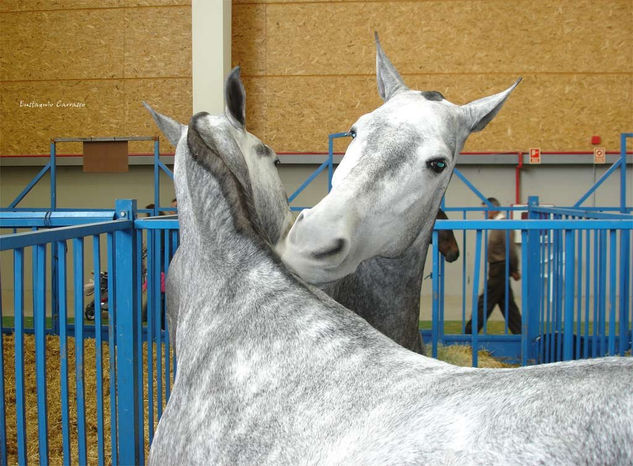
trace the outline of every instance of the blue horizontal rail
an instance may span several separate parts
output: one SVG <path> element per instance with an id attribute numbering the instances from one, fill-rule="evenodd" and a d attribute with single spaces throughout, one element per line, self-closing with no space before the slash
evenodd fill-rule
<path id="1" fill-rule="evenodd" d="M 621 219 L 625 220 L 629 219 L 633 219 L 633 216 L 629 214 L 605 212 L 599 211 L 590 211 L 583 209 L 564 208 L 554 207 L 536 207 L 531 210 L 536 213 L 543 214 L 565 215 L 570 216 L 583 217 L 591 219 Z"/>
<path id="2" fill-rule="evenodd" d="M 79 226 L 70 226 L 32 232 L 27 232 L 4 235 L 0 238 L 0 251 L 15 249 L 38 245 L 92 235 L 119 231 L 132 227 L 132 221 L 128 220 L 115 220 L 115 221 L 86 224 Z"/>
<path id="3" fill-rule="evenodd" d="M 5 228 L 44 227 L 55 227 L 86 224 L 88 223 L 107 222 L 115 219 L 115 212 L 111 210 L 109 211 L 30 211 L 0 212 L 0 227 Z"/>
<path id="4" fill-rule="evenodd" d="M 568 230 L 566 229 L 577 230 L 616 229 L 633 229 L 633 219 L 593 219 L 571 220 L 558 219 L 556 220 L 437 220 L 435 224 L 435 229 L 440 230 Z"/>

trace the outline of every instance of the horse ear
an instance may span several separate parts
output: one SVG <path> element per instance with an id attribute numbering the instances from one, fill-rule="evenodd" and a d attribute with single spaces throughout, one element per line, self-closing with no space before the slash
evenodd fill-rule
<path id="1" fill-rule="evenodd" d="M 471 132 L 475 132 L 483 130 L 490 121 L 494 118 L 501 108 L 507 98 L 517 85 L 521 82 L 522 78 L 519 78 L 511 87 L 504 91 L 497 94 L 479 99 L 462 106 L 466 120 Z"/>
<path id="2" fill-rule="evenodd" d="M 225 85 L 225 113 L 230 122 L 239 128 L 244 128 L 245 124 L 245 100 L 246 96 L 243 84 L 240 79 L 240 67 L 238 66 L 231 71 L 226 80 Z"/>
<path id="3" fill-rule="evenodd" d="M 177 145 L 186 126 L 179 123 L 171 118 L 157 112 L 149 105 L 145 102 L 142 102 L 151 115 L 161 131 L 175 148 Z"/>
<path id="4" fill-rule="evenodd" d="M 377 32 L 375 32 L 376 52 L 376 68 L 378 92 L 383 101 L 387 101 L 398 92 L 408 89 L 397 71 L 385 54 L 381 47 Z"/>

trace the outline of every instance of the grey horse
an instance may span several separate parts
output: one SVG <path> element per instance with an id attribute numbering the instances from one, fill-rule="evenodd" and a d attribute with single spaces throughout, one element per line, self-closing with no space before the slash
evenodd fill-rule
<path id="1" fill-rule="evenodd" d="M 259 230 L 268 242 L 275 244 L 286 235 L 293 222 L 293 217 L 289 209 L 286 193 L 276 168 L 279 162 L 279 158 L 274 151 L 255 136 L 246 130 L 245 91 L 240 78 L 240 67 L 235 67 L 226 78 L 224 91 L 226 105 L 225 114 L 217 117 L 209 117 L 208 121 L 213 127 L 215 133 L 223 136 L 219 147 L 226 156 L 226 161 L 248 193 L 253 205 L 254 213 L 253 221 L 257 224 Z M 166 283 L 166 302 L 168 326 L 172 347 L 177 351 L 176 342 L 174 337 L 177 331 L 180 287 L 174 284 L 173 276 L 187 274 L 179 247 L 170 263 Z M 186 139 L 187 127 L 172 119 L 155 111 L 148 104 L 143 103 L 158 126 L 172 144 L 177 147 L 180 141 Z M 180 213 L 189 206 L 190 201 L 184 193 L 178 200 L 178 209 Z M 182 221 L 180 225 L 181 233 L 183 226 Z"/>
<path id="2" fill-rule="evenodd" d="M 607 358 L 501 370 L 456 367 L 404 349 L 325 294 L 311 288 L 287 271 L 273 252 L 258 220 L 251 193 L 234 164 L 241 154 L 238 145 L 226 144 L 223 118 L 197 114 L 176 149 L 175 179 L 181 229 L 180 262 L 172 278 L 180 296 L 177 333 L 178 370 L 169 401 L 158 425 L 150 453 L 150 464 L 627 464 L 633 463 L 633 358 Z"/>
<path id="3" fill-rule="evenodd" d="M 307 282 L 320 286 L 337 301 L 366 319 L 370 324 L 408 349 L 421 353 L 423 348 L 418 326 L 423 269 L 435 219 L 443 195 L 450 180 L 457 157 L 469 133 L 481 130 L 491 121 L 520 80 L 503 92 L 460 106 L 448 102 L 439 92 L 410 90 L 384 53 L 376 36 L 377 57 L 376 62 L 378 90 L 385 104 L 372 112 L 362 116 L 348 131 L 353 139 L 334 175 L 331 192 L 314 207 L 302 211 L 288 235 L 276 248 L 283 262 Z"/>

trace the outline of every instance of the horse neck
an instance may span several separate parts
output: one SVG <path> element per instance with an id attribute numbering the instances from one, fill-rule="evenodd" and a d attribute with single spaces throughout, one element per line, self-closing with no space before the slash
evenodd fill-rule
<path id="1" fill-rule="evenodd" d="M 413 243 L 406 249 L 402 255 L 395 258 L 375 257 L 361 263 L 356 272 L 326 287 L 325 291 L 336 300 L 368 321 L 371 325 L 396 342 L 414 351 L 421 352 L 421 342 L 418 331 L 418 324 L 420 308 L 420 292 L 426 257 L 432 231 L 432 224 L 431 228 L 423 229 Z"/>
<path id="2" fill-rule="evenodd" d="M 189 261 L 194 261 L 201 257 L 216 264 L 221 264 L 223 268 L 230 267 L 241 259 L 232 252 L 238 249 L 244 251 L 253 247 L 254 233 L 250 230 L 239 232 L 236 226 L 235 213 L 230 207 L 215 177 L 206 170 L 201 168 L 192 158 L 188 157 L 181 161 L 181 165 L 175 169 L 175 181 L 179 202 L 179 221 L 181 232 L 181 245 L 191 251 L 188 255 Z M 181 206 L 180 198 L 184 201 Z"/>

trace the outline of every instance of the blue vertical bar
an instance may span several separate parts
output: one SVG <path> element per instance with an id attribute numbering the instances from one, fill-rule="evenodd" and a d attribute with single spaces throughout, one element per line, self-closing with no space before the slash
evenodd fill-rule
<path id="1" fill-rule="evenodd" d="M 483 333 L 487 334 L 487 323 L 488 295 L 487 282 L 488 272 L 488 238 L 489 230 L 486 230 L 484 234 L 484 246 L 483 244 L 484 252 L 483 254 L 485 259 L 483 261 L 484 272 L 483 274 L 484 278 L 483 283 L 484 283 L 483 290 L 483 310 L 482 308 L 483 316 Z M 477 326 L 478 329 L 478 323 Z"/>
<path id="2" fill-rule="evenodd" d="M 161 277 L 161 230 L 154 230 L 154 248 L 153 252 L 157 254 L 154 263 L 155 270 L 154 279 L 155 306 L 154 308 L 155 324 L 154 343 L 156 347 L 156 368 L 157 384 L 156 388 L 157 420 L 161 418 L 162 412 L 162 357 L 161 334 L 162 300 Z M 153 344 L 150 340 L 149 344 Z"/>
<path id="3" fill-rule="evenodd" d="M 539 294 L 540 299 L 536 300 L 532 299 L 536 303 L 537 307 L 533 309 L 522 307 L 522 315 L 528 313 L 532 316 L 538 313 L 538 333 L 541 337 L 537 339 L 536 349 L 537 353 L 536 362 L 541 364 L 543 361 L 544 340 L 541 335 L 544 335 L 545 310 L 546 306 L 545 299 L 545 292 Z M 546 280 L 546 264 L 545 260 L 547 247 L 542 244 L 540 231 L 537 240 L 539 241 L 538 274 L 538 282 L 539 290 L 543 290 L 546 289 L 546 283 L 544 284 L 544 280 Z M 529 243 L 522 246 L 522 250 L 529 248 Z M 529 280 L 526 276 L 522 278 L 524 283 Z M 528 241 L 530 241 L 530 230 L 527 234 Z M 529 306 L 530 301 L 528 301 Z"/>
<path id="4" fill-rule="evenodd" d="M 66 244 L 64 240 L 57 242 L 58 270 L 58 286 L 59 308 L 59 334 L 60 356 L 60 382 L 62 429 L 62 437 L 64 465 L 70 465 L 71 452 L 70 445 L 69 399 L 68 374 L 68 352 L 67 329 L 67 312 L 68 308 L 67 295 L 67 267 Z"/>
<path id="5" fill-rule="evenodd" d="M 563 344 L 563 360 L 573 360 L 574 315 L 575 267 L 574 255 L 575 253 L 575 239 L 573 230 L 565 230 L 564 234 L 565 238 L 565 268 L 564 281 L 565 285 L 564 308 L 564 318 L 563 323 L 564 327 Z"/>
<path id="6" fill-rule="evenodd" d="M 472 299 L 472 366 L 477 368 L 478 364 L 478 289 L 481 261 L 481 244 L 482 230 L 478 229 L 476 230 L 475 249 L 475 257 Z M 485 308 L 481 312 L 486 312 Z"/>
<path id="7" fill-rule="evenodd" d="M 628 315 L 628 298 L 630 291 L 629 285 L 630 263 L 630 230 L 623 230 L 620 233 L 620 255 L 621 259 L 620 264 L 620 281 L 619 326 L 619 354 L 623 357 L 627 349 L 627 336 L 629 324 Z"/>
<path id="8" fill-rule="evenodd" d="M 84 271 L 84 242 L 83 238 L 74 238 L 73 243 L 74 291 L 74 317 L 75 339 L 75 368 L 76 390 L 77 433 L 78 449 L 78 455 L 79 463 L 83 465 L 87 463 L 86 438 L 85 404 L 84 365 L 84 341 L 83 308 L 84 304 L 83 293 Z M 95 277 L 95 290 L 98 286 L 98 277 Z M 95 307 L 95 313 L 99 308 Z"/>
<path id="9" fill-rule="evenodd" d="M 599 239 L 600 230 L 594 230 L 594 268 L 593 293 L 594 297 L 593 304 L 593 314 L 592 337 L 591 339 L 592 343 L 592 357 L 595 358 L 598 354 L 598 339 L 599 317 L 598 311 L 600 296 L 598 283 L 600 275 L 599 264 L 599 254 L 600 250 Z"/>
<path id="10" fill-rule="evenodd" d="M 591 289 L 591 272 L 593 269 L 595 275 L 595 265 L 591 268 L 591 233 L 588 229 L 586 236 L 585 246 L 586 268 L 587 272 L 585 276 L 585 291 L 586 295 L 585 300 L 585 314 L 584 337 L 584 343 L 583 358 L 589 358 L 589 349 L 590 333 L 589 329 L 590 313 L 590 298 L 589 300 Z"/>
<path id="11" fill-rule="evenodd" d="M 174 349 L 174 356 L 172 360 L 172 371 L 174 379 L 175 379 L 177 370 L 177 356 L 175 352 L 175 347 Z M 178 231 L 174 231 L 174 250 L 172 256 L 172 258 L 178 248 L 179 244 L 179 235 L 178 237 L 179 232 Z M 175 337 L 174 340 L 175 342 Z"/>
<path id="12" fill-rule="evenodd" d="M 617 234 L 616 230 L 609 230 L 610 255 L 609 264 L 609 281 L 610 285 L 609 292 L 609 324 L 608 347 L 608 354 L 612 356 L 616 354 L 615 336 L 616 334 L 616 310 L 617 260 L 616 250 L 617 242 Z"/>
<path id="13" fill-rule="evenodd" d="M 442 324 L 440 327 L 440 337 L 443 342 L 445 329 L 444 330 L 445 317 L 444 312 L 445 308 L 444 303 L 445 287 L 445 283 L 444 279 L 445 275 L 445 261 L 443 255 L 439 255 L 439 274 L 438 278 L 439 282 L 439 311 L 440 321 Z"/>
<path id="14" fill-rule="evenodd" d="M 114 278 L 116 291 L 115 298 L 115 306 L 117 313 L 116 325 L 117 367 L 117 393 L 118 397 L 117 410 L 119 450 L 119 461 L 123 464 L 138 464 L 140 460 L 139 446 L 137 441 L 139 424 L 138 413 L 138 405 L 139 389 L 136 377 L 139 354 L 138 353 L 136 326 L 138 325 L 136 307 L 136 295 L 138 291 L 134 285 L 136 281 L 136 246 L 133 227 L 133 223 L 129 229 L 115 231 L 116 252 Z M 116 200 L 116 206 L 117 218 L 133 221 L 136 213 L 136 200 Z"/>
<path id="15" fill-rule="evenodd" d="M 576 305 L 577 311 L 576 336 L 577 334 L 575 353 L 576 359 L 580 359 L 581 355 L 581 346 L 582 336 L 581 338 L 582 329 L 581 325 L 582 319 L 582 284 L 583 256 L 582 252 L 583 238 L 583 230 L 578 230 L 577 253 L 577 257 L 576 259 L 578 264 L 577 271 L 577 276 L 576 280 L 577 284 L 577 301 Z"/>
<path id="16" fill-rule="evenodd" d="M 50 183 L 51 195 L 51 210 L 56 210 L 56 144 L 54 140 L 51 140 L 50 147 L 50 166 L 51 174 L 50 172 L 51 179 Z"/>
<path id="17" fill-rule="evenodd" d="M 328 140 L 329 138 L 328 151 L 328 163 L 327 161 L 328 167 L 328 193 L 331 191 L 332 185 L 331 183 L 333 174 L 333 135 L 329 135 Z"/>
<path id="18" fill-rule="evenodd" d="M 505 297 L 504 302 L 504 308 L 502 310 L 504 317 L 504 334 L 508 334 L 508 320 L 509 299 L 510 277 L 510 243 L 511 239 L 510 234 L 510 230 L 505 230 L 505 253 L 504 294 Z"/>
<path id="19" fill-rule="evenodd" d="M 466 242 L 467 232 L 465 228 L 462 233 L 462 243 L 463 247 L 462 256 L 464 260 L 462 260 L 462 319 L 462 326 L 461 333 L 464 334 L 465 333 L 466 315 L 466 308 L 467 270 L 467 262 L 465 259 L 467 257 L 467 240 Z M 462 211 L 462 216 L 465 221 L 466 218 L 466 211 Z"/>
<path id="20" fill-rule="evenodd" d="M 165 328 L 163 334 L 165 349 L 165 402 L 169 401 L 170 393 L 170 352 L 169 335 L 167 327 L 166 304 L 166 288 L 165 290 L 165 308 L 164 310 L 165 314 L 164 318 Z M 165 260 L 164 264 L 165 284 L 167 279 L 168 268 L 171 258 L 173 255 L 173 238 L 172 231 L 165 229 Z"/>
<path id="21" fill-rule="evenodd" d="M 633 134 L 622 133 L 620 136 L 620 209 L 622 213 L 626 213 L 627 209 L 626 208 L 626 155 L 627 137 L 633 137 Z"/>
<path id="22" fill-rule="evenodd" d="M 528 338 L 529 318 L 528 320 L 529 310 L 529 303 L 528 299 L 529 291 L 529 281 L 530 271 L 528 267 L 529 262 L 528 255 L 528 230 L 521 230 L 521 243 L 524 247 L 521 248 L 521 262 L 526 273 L 522 275 L 523 279 L 521 285 L 522 294 L 521 299 L 522 311 L 521 315 L 522 319 L 521 346 L 521 364 L 525 367 L 528 363 L 528 357 L 529 353 Z M 537 313 L 533 309 L 532 313 Z"/>
<path id="23" fill-rule="evenodd" d="M 51 330 L 53 334 L 59 334 L 59 310 L 58 295 L 53 291 L 51 294 Z M 57 290 L 58 288 L 57 284 L 58 276 L 58 265 L 57 248 L 53 243 L 51 246 L 51 290 Z"/>
<path id="24" fill-rule="evenodd" d="M 95 280 L 94 298 L 95 308 L 94 320 L 95 334 L 96 375 L 97 409 L 97 438 L 98 461 L 99 466 L 103 466 L 105 457 L 104 448 L 103 397 L 103 386 L 102 359 L 103 355 L 102 350 L 102 324 L 101 293 L 101 258 L 100 239 L 99 235 L 93 235 L 93 268 Z"/>
<path id="25" fill-rule="evenodd" d="M 542 315 L 540 311 L 540 297 L 543 296 L 543 282 L 539 275 L 541 270 L 539 258 L 541 252 L 543 248 L 541 244 L 541 232 L 538 230 L 530 230 L 526 233 L 522 233 L 522 239 L 527 235 L 527 257 L 523 256 L 522 271 L 522 279 L 528 283 L 523 283 L 522 295 L 525 290 L 527 285 L 527 307 L 522 297 L 522 323 L 527 317 L 527 327 L 523 328 L 522 333 L 527 332 L 527 353 L 526 360 L 532 360 L 537 361 L 542 353 L 538 352 L 538 345 L 534 344 L 539 336 L 542 323 Z M 528 196 L 528 217 L 531 219 L 538 218 L 533 209 L 538 206 L 539 201 L 537 196 Z"/>
<path id="26" fill-rule="evenodd" d="M 108 283 L 108 340 L 110 387 L 110 409 L 111 443 L 112 465 L 118 464 L 118 428 L 117 407 L 116 388 L 118 379 L 115 354 L 116 330 L 116 319 L 115 304 L 116 306 L 114 282 L 115 239 L 113 233 L 107 233 L 107 240 Z"/>
<path id="27" fill-rule="evenodd" d="M 145 278 L 142 273 L 143 267 L 143 230 L 140 229 L 136 231 L 136 242 L 137 252 L 140 251 L 136 256 L 136 264 L 137 270 L 142 271 L 136 275 L 136 285 L 137 290 L 142 290 L 142 283 Z M 144 401 L 142 396 L 139 397 L 138 412 L 139 425 L 138 438 L 140 461 L 142 464 L 144 461 Z M 143 355 L 143 340 L 142 336 L 143 332 L 142 315 L 142 291 L 137 295 L 137 324 L 136 328 L 137 336 L 137 353 Z M 142 358 L 139 359 L 137 369 L 137 382 L 139 387 L 143 387 L 143 381 L 144 371 Z"/>
<path id="28" fill-rule="evenodd" d="M 5 388 L 4 384 L 5 374 L 4 364 L 3 325 L 3 315 L 2 298 L 1 287 L 0 290 L 0 439 L 3 439 L 0 443 L 0 464 L 5 465 L 7 464 L 7 458 L 6 427 L 6 420 L 5 416 L 6 412 L 5 399 Z"/>
<path id="29" fill-rule="evenodd" d="M 600 271 L 599 292 L 599 330 L 598 328 L 600 345 L 599 352 L 600 356 L 604 356 L 607 350 L 606 343 L 606 283 L 607 275 L 606 270 L 607 270 L 606 239 L 606 230 L 600 230 L 600 258 L 599 267 Z"/>
<path id="30" fill-rule="evenodd" d="M 14 250 L 14 323 L 15 335 L 14 339 L 16 395 L 16 413 L 17 435 L 18 461 L 20 465 L 26 465 L 26 426 L 25 403 L 25 382 L 24 357 L 24 250 L 20 248 Z"/>
<path id="31" fill-rule="evenodd" d="M 154 210 L 153 215 L 155 216 L 159 214 L 160 198 L 160 174 L 159 167 L 160 163 L 159 144 L 159 140 L 155 138 L 154 145 Z"/>
<path id="32" fill-rule="evenodd" d="M 154 262 L 156 261 L 157 255 L 155 251 L 154 230 L 147 230 L 147 247 L 148 251 L 147 258 L 147 276 L 146 280 L 147 286 L 147 344 L 146 348 L 147 360 L 147 378 L 148 432 L 148 441 L 150 445 L 153 439 L 154 427 L 154 400 L 153 385 L 154 375 L 153 352 L 154 314 L 154 310 L 156 306 L 155 291 L 155 269 Z"/>
<path id="33" fill-rule="evenodd" d="M 552 232 L 548 230 L 547 237 L 547 266 L 547 270 L 546 317 L 546 357 L 545 362 L 551 362 L 554 360 L 553 355 L 553 339 L 552 335 L 553 331 L 553 314 L 554 292 L 554 277 L 553 264 L 555 259 L 554 246 L 554 242 Z"/>
<path id="34" fill-rule="evenodd" d="M 558 361 L 562 360 L 563 344 L 563 338 L 561 338 L 562 330 L 563 304 L 563 299 L 564 295 L 563 290 L 563 281 L 562 277 L 564 272 L 563 265 L 563 248 L 562 233 L 559 229 L 554 232 L 555 238 L 555 260 L 554 265 L 555 271 L 554 275 L 555 279 L 555 304 L 554 308 L 555 312 L 555 330 L 557 337 L 554 341 L 555 343 L 555 360 Z"/>
<path id="35" fill-rule="evenodd" d="M 38 416 L 39 455 L 41 464 L 48 464 L 48 436 L 46 370 L 46 347 L 45 334 L 46 312 L 45 306 L 46 296 L 46 245 L 36 245 L 33 252 L 37 257 L 37 267 L 34 271 L 35 282 L 34 291 L 34 300 L 35 304 L 34 313 L 34 325 L 36 349 L 36 373 Z"/>
<path id="36" fill-rule="evenodd" d="M 438 266 L 439 260 L 438 246 L 439 242 L 437 230 L 433 230 L 432 235 L 432 357 L 437 358 L 439 334 L 439 326 L 444 324 L 439 319 L 439 305 L 438 301 L 439 293 L 438 281 L 439 265 Z"/>

